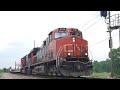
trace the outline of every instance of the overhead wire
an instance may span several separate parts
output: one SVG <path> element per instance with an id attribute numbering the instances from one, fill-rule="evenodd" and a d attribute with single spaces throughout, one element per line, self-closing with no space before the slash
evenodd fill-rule
<path id="1" fill-rule="evenodd" d="M 91 25 L 83 31 L 83 32 L 87 30 L 91 27 L 97 23 L 101 20 L 102 20 L 102 18 L 100 19 Z M 95 44 L 89 47 L 90 48 L 96 45 L 105 41 L 109 39 L 109 37 L 105 39 L 99 42 L 98 42 Z M 100 15 L 97 15 L 97 16 L 82 26 L 81 28 L 85 26 L 91 22 L 92 21 Z M 89 50 L 92 56 L 92 60 L 93 58 L 93 56 L 90 50 Z M 119 34 L 116 34 L 111 37 L 113 37 Z"/>
<path id="2" fill-rule="evenodd" d="M 99 14 L 92 19 L 80 27 L 81 28 L 85 26 L 95 19 L 99 16 Z M 94 23 L 90 26 L 87 28 L 87 29 L 91 27 L 99 21 L 98 19 L 98 21 Z M 90 50 L 89 51 L 92 56 L 92 60 L 93 60 L 93 56 Z"/>
<path id="3" fill-rule="evenodd" d="M 85 26 L 95 19 L 100 15 L 98 13 L 98 15 L 86 23 L 82 26 L 81 27 L 81 28 Z M 99 19 L 99 20 L 91 25 L 86 29 L 84 31 L 88 29 L 100 21 L 102 19 Z M 92 57 L 91 57 L 93 61 L 93 56 L 89 48 L 89 51 Z"/>
<path id="4" fill-rule="evenodd" d="M 92 19 L 80 27 L 81 28 L 85 26 L 95 19 L 99 16 L 99 14 Z"/>
<path id="5" fill-rule="evenodd" d="M 96 24 L 101 20 L 103 19 L 101 17 L 99 20 L 95 22 L 83 31 L 83 32 L 87 30 L 91 27 Z"/>
<path id="6" fill-rule="evenodd" d="M 100 41 L 100 42 L 95 43 L 95 44 L 90 46 L 89 48 L 90 48 L 96 45 L 105 41 L 109 39 L 109 37 L 105 39 Z M 115 36 L 118 35 L 118 33 L 112 36 L 113 37 Z"/>
<path id="7" fill-rule="evenodd" d="M 87 30 L 91 27 L 97 23 L 101 20 L 103 19 L 101 17 L 100 19 L 91 25 L 83 31 L 83 32 Z M 105 41 L 106 40 L 110 39 L 108 38 L 107 38 L 103 40 L 99 42 L 98 42 L 95 44 L 89 47 L 89 48 L 94 46 L 95 45 Z M 86 25 L 92 21 L 100 15 L 98 14 L 97 16 L 84 25 L 82 27 Z M 116 33 L 115 35 L 111 36 L 113 37 L 117 35 Z"/>
<path id="8" fill-rule="evenodd" d="M 98 42 L 93 45 L 89 47 L 88 48 L 90 48 L 98 44 L 103 42 L 109 39 L 110 38 L 107 38 L 103 40 L 99 42 Z M 92 60 L 94 60 L 93 58 L 92 51 L 91 53 L 90 49 L 89 50 L 89 51 L 92 57 L 91 56 Z M 119 34 L 116 34 L 111 37 L 113 37 Z"/>

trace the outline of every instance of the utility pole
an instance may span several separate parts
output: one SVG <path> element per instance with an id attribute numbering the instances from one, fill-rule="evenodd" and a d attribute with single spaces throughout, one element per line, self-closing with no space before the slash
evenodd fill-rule
<path id="1" fill-rule="evenodd" d="M 35 39 L 34 41 L 34 49 L 35 47 Z"/>
<path id="2" fill-rule="evenodd" d="M 16 69 L 16 60 L 15 62 L 15 71 Z"/>

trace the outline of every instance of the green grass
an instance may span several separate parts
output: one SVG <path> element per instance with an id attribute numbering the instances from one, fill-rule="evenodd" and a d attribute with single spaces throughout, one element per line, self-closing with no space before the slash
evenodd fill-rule
<path id="1" fill-rule="evenodd" d="M 102 72 L 104 73 L 94 73 L 88 76 L 84 76 L 86 77 L 91 78 L 97 78 L 108 79 L 110 77 L 110 73 Z"/>
<path id="2" fill-rule="evenodd" d="M 110 77 L 110 73 L 102 72 L 104 73 L 94 73 L 90 75 L 90 77 L 101 78 L 109 78 Z"/>
<path id="3" fill-rule="evenodd" d="M 0 77 L 1 77 L 3 73 L 1 71 L 0 73 Z"/>

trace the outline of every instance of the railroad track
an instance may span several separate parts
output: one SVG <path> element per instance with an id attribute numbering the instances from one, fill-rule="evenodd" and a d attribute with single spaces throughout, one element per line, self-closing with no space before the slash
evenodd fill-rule
<path id="1" fill-rule="evenodd" d="M 100 79 L 102 78 L 97 78 L 89 77 L 81 76 L 83 77 L 79 77 L 65 76 L 58 76 L 48 75 L 34 74 L 30 75 L 17 73 L 12 73 L 15 74 L 27 76 L 30 76 L 39 78 L 42 79 L 40 78 L 47 79 Z"/>

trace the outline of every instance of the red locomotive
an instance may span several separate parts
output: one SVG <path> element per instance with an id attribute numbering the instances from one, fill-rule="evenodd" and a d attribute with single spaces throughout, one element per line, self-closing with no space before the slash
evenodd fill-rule
<path id="1" fill-rule="evenodd" d="M 43 41 L 43 45 L 40 47 L 33 48 L 33 50 L 28 54 L 21 59 L 21 63 L 22 67 L 21 69 L 21 73 L 26 73 L 28 74 L 37 73 L 50 75 L 54 75 L 71 76 L 77 76 L 88 75 L 92 73 L 92 61 L 89 59 L 88 54 L 88 43 L 87 41 L 83 39 L 82 32 L 77 29 L 73 28 L 59 28 L 52 31 L 48 34 L 48 38 L 47 39 Z"/>

